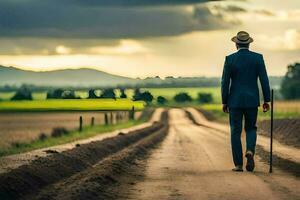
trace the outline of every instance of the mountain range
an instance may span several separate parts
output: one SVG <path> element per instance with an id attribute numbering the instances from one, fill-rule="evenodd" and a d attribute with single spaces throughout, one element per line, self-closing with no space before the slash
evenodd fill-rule
<path id="1" fill-rule="evenodd" d="M 126 87 L 130 86 L 145 87 L 168 87 L 166 88 L 175 87 L 215 87 L 220 86 L 220 77 L 178 77 L 176 78 L 171 76 L 164 79 L 162 79 L 158 76 L 145 78 L 146 79 L 132 78 L 111 74 L 91 68 L 69 69 L 39 72 L 24 70 L 13 67 L 0 66 L 0 87 L 7 85 L 19 87 L 23 84 L 28 84 L 40 87 L 77 87 L 81 88 L 88 87 L 112 87 L 121 86 Z M 277 76 L 270 76 L 270 83 L 273 88 L 279 88 L 283 77 Z"/>
<path id="2" fill-rule="evenodd" d="M 111 74 L 101 71 L 89 68 L 71 69 L 56 70 L 52 71 L 38 72 L 20 69 L 12 67 L 8 67 L 0 66 L 0 86 L 7 85 L 14 85 L 18 86 L 24 84 L 31 84 L 39 86 L 83 86 L 81 87 L 90 86 L 98 86 L 102 87 L 109 86 L 114 86 L 126 84 L 127 85 L 132 85 L 136 83 L 137 79 L 130 78 Z"/>

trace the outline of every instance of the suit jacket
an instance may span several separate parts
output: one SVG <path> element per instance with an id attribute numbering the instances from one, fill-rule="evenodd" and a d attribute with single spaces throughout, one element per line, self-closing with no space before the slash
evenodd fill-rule
<path id="1" fill-rule="evenodd" d="M 260 103 L 258 84 L 258 77 L 260 81 L 265 102 L 270 102 L 270 89 L 269 82 L 267 74 L 266 69 L 262 55 L 248 50 L 249 49 L 240 49 L 240 50 L 226 57 L 223 72 L 221 84 L 222 102 L 224 104 L 226 104 L 230 107 L 237 107 L 241 108 L 258 107 Z"/>

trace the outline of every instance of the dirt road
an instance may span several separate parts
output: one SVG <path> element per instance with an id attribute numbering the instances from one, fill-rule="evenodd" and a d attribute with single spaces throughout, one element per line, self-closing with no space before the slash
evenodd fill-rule
<path id="1" fill-rule="evenodd" d="M 224 137 L 224 134 L 218 131 L 207 128 L 194 125 L 186 116 L 184 110 L 174 109 L 169 112 L 170 122 L 170 130 L 168 135 L 160 147 L 154 151 L 146 163 L 145 174 L 143 179 L 135 184 L 129 191 L 127 197 L 129 199 L 199 199 L 203 200 L 208 199 L 228 199 L 232 200 L 237 199 L 264 199 L 300 199 L 300 180 L 275 168 L 275 174 L 268 175 L 268 167 L 257 158 L 255 173 L 244 172 L 240 173 L 231 172 L 232 164 L 230 146 L 228 137 Z"/>
<path id="2" fill-rule="evenodd" d="M 272 176 L 268 172 L 268 166 L 256 155 L 256 167 L 255 172 L 232 172 L 232 160 L 228 134 L 216 128 L 195 125 L 189 118 L 183 109 L 171 109 L 168 114 L 159 110 L 154 114 L 151 122 L 160 121 L 140 130 L 136 130 L 124 135 L 119 135 L 105 139 L 83 144 L 78 147 L 43 158 L 43 157 L 31 162 L 28 166 L 22 166 L 0 176 L 0 199 L 51 199 L 55 200 L 68 199 L 89 200 L 104 199 L 110 199 L 173 200 L 220 200 L 246 200 L 250 199 L 263 200 L 283 199 L 290 200 L 300 200 L 300 178 L 275 167 Z"/>

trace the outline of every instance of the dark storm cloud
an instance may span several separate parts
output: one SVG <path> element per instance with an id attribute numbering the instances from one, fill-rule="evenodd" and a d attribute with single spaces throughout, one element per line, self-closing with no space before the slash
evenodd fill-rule
<path id="1" fill-rule="evenodd" d="M 183 6 L 173 6 L 179 4 L 192 4 L 205 1 L 197 0 L 100 0 L 2 0 L 0 3 L 0 37 L 42 37 L 63 38 L 67 37 L 76 38 L 132 38 L 154 36 L 163 36 L 176 35 L 196 30 L 207 30 L 223 28 L 225 23 L 220 16 L 214 16 L 207 7 L 203 6 L 195 8 L 194 12 L 189 12 L 184 10 Z"/>
<path id="2" fill-rule="evenodd" d="M 62 1 L 66 3 L 70 3 L 75 4 L 93 6 L 97 5 L 100 6 L 148 6 L 167 5 L 177 5 L 192 4 L 210 1 L 219 1 L 217 0 L 60 0 L 60 2 Z"/>

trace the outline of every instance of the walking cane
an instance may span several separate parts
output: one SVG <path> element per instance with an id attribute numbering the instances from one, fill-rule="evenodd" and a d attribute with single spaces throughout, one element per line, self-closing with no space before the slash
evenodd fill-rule
<path id="1" fill-rule="evenodd" d="M 269 173 L 272 173 L 273 171 L 272 166 L 273 162 L 272 164 L 273 160 L 273 110 L 274 106 L 273 108 L 274 95 L 274 91 L 272 88 L 271 93 L 271 119 L 270 134 L 271 132 L 270 137 L 270 164 Z"/>

